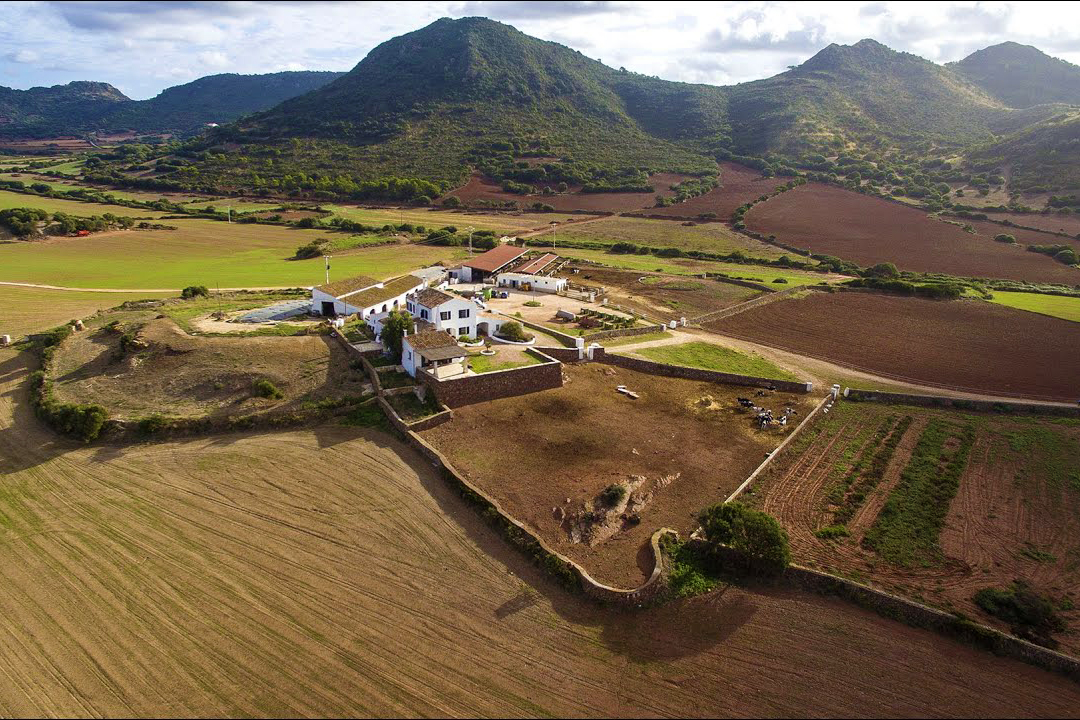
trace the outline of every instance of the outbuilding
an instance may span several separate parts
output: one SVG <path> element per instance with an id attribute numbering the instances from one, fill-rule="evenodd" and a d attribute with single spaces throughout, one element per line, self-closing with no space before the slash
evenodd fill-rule
<path id="1" fill-rule="evenodd" d="M 442 379 L 464 374 L 466 353 L 454 338 L 447 333 L 437 330 L 429 329 L 402 337 L 402 366 L 409 375 L 415 377 L 419 370 L 424 369 L 438 379 Z"/>
<path id="2" fill-rule="evenodd" d="M 463 263 L 458 275 L 459 279 L 463 282 L 479 283 L 493 277 L 526 254 L 527 248 L 510 245 L 501 245 L 478 256 L 471 258 Z"/>

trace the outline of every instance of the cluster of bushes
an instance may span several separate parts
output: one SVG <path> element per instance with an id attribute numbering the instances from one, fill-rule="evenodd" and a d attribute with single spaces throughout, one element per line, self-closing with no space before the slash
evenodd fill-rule
<path id="1" fill-rule="evenodd" d="M 1052 648 L 1057 647 L 1057 642 L 1051 638 L 1051 634 L 1065 630 L 1065 622 L 1057 614 L 1053 603 L 1038 593 L 1023 581 L 1017 579 L 1008 589 L 986 588 L 977 592 L 972 599 L 983 610 L 992 616 L 1010 625 L 1011 631 L 1018 636 L 1041 645 Z"/>
<path id="2" fill-rule="evenodd" d="M 73 322 L 34 337 L 34 346 L 41 360 L 42 368 L 31 374 L 30 381 L 32 404 L 38 417 L 59 433 L 76 438 L 84 442 L 90 442 L 98 437 L 108 417 L 108 411 L 98 404 L 84 404 L 62 403 L 55 398 L 53 385 L 47 375 L 57 348 L 73 332 Z"/>
<path id="3" fill-rule="evenodd" d="M 450 225 L 431 232 L 426 236 L 425 241 L 434 245 L 447 246 L 458 246 L 469 245 L 469 233 L 459 233 L 458 228 Z M 498 245 L 498 241 L 493 230 L 473 230 L 472 237 L 472 248 L 485 250 L 494 248 Z"/>
<path id="4" fill-rule="evenodd" d="M 86 217 L 76 216 L 61 212 L 50 213 L 44 210 L 33 208 L 13 208 L 0 211 L 0 226 L 5 228 L 17 237 L 25 237 L 37 234 L 39 224 L 45 223 L 44 232 L 51 235 L 68 235 L 80 232 L 97 232 L 115 228 L 128 229 L 135 227 L 151 229 L 175 229 L 174 227 L 155 223 L 139 222 L 134 218 L 107 213 Z"/>
<path id="5" fill-rule="evenodd" d="M 891 278 L 867 277 L 851 280 L 844 284 L 850 287 L 864 287 L 904 295 L 915 296 L 938 300 L 952 300 L 957 299 L 963 294 L 963 287 L 957 284 L 947 282 L 917 283 L 906 280 Z"/>
<path id="6" fill-rule="evenodd" d="M 1080 257 L 1072 247 L 1067 245 L 1027 245 L 1029 251 L 1047 255 L 1064 264 L 1069 265 L 1075 265 L 1080 264 Z"/>
<path id="7" fill-rule="evenodd" d="M 269 399 L 280 399 L 284 397 L 283 393 L 268 379 L 263 378 L 253 382 L 252 391 L 254 396 Z"/>
<path id="8" fill-rule="evenodd" d="M 521 343 L 528 342 L 533 339 L 533 335 L 526 333 L 522 325 L 515 321 L 508 321 L 500 326 L 499 330 L 495 333 L 497 337 L 513 342 L 519 342 Z"/>
<path id="9" fill-rule="evenodd" d="M 669 199 L 658 195 L 656 199 L 655 207 L 664 207 L 685 202 L 690 199 L 708 193 L 719 185 L 719 180 L 716 176 L 696 178 L 683 181 L 670 187 L 676 194 Z"/>

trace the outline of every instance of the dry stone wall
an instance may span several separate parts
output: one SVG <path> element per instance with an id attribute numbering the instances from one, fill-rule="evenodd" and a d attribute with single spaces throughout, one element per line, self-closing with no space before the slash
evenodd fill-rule
<path id="1" fill-rule="evenodd" d="M 649 374 L 686 379 L 763 388 L 772 387 L 785 392 L 808 393 L 812 391 L 814 385 L 810 382 L 799 382 L 779 380 L 666 364 L 628 356 L 606 352 L 601 348 L 594 352 L 593 360 Z"/>

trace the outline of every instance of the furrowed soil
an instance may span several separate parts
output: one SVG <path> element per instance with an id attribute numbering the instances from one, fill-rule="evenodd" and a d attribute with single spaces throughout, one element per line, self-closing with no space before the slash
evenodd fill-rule
<path id="1" fill-rule="evenodd" d="M 558 212 L 580 211 L 603 212 L 623 212 L 640 210 L 652 206 L 657 195 L 670 198 L 675 193 L 669 187 L 691 177 L 666 172 L 651 175 L 649 181 L 655 192 L 641 193 L 634 192 L 616 193 L 580 193 L 578 188 L 571 188 L 567 193 L 548 195 L 519 195 L 504 191 L 500 184 L 477 175 L 472 176 L 468 183 L 447 193 L 444 197 L 455 196 L 468 205 L 480 200 L 511 201 L 524 208 L 538 202 L 552 206 Z"/>
<path id="2" fill-rule="evenodd" d="M 797 408 L 799 418 L 814 405 L 809 396 L 774 392 L 758 398 L 755 389 L 660 377 L 600 364 L 564 366 L 569 381 L 562 388 L 455 409 L 453 420 L 422 433 L 463 472 L 517 517 L 538 531 L 555 548 L 584 565 L 601 582 L 636 588 L 654 569 L 648 540 L 658 527 L 671 527 L 685 534 L 695 529 L 698 511 L 727 497 L 795 425 L 758 431 L 752 413 L 736 411 L 738 396 L 750 396 L 779 417 L 787 405 Z M 571 526 L 555 514 L 555 507 L 570 515 L 595 499 L 607 486 L 628 481 L 643 476 L 655 491 L 636 524 L 620 523 L 616 535 L 595 545 L 571 540 Z M 492 428 L 515 428 L 497 441 L 498 451 L 492 451 Z M 641 395 L 633 400 L 615 391 L 620 384 Z"/>
<path id="3" fill-rule="evenodd" d="M 674 275 L 625 271 L 597 267 L 581 266 L 578 273 L 563 273 L 575 282 L 605 287 L 611 303 L 663 320 L 695 317 L 734 305 L 756 296 L 760 292 L 749 288 L 722 282 L 716 280 Z"/>
<path id="4" fill-rule="evenodd" d="M 62 441 L 36 424 L 27 396 L 28 358 L 0 349 L 0 514 L 0 597 L 7 621 L 0 642 L 0 710 L 6 715 L 118 716 L 327 715 L 563 716 L 868 715 L 1077 716 L 1080 687 L 1062 678 L 886 619 L 837 600 L 793 592 L 730 589 L 686 602 L 628 614 L 598 607 L 555 588 L 480 522 L 419 457 L 390 437 L 367 430 L 332 426 L 277 434 L 244 434 L 140 446 L 81 446 Z"/>
<path id="5" fill-rule="evenodd" d="M 975 235 L 959 226 L 930 217 L 926 211 L 827 185 L 808 183 L 756 205 L 746 215 L 747 228 L 768 235 L 775 235 L 778 242 L 799 248 L 809 248 L 813 253 L 837 256 L 865 267 L 884 262 L 893 262 L 901 270 L 949 274 L 957 276 L 1011 279 L 1038 282 L 1072 284 L 1080 283 L 1080 271 L 1058 262 L 1050 257 L 994 241 L 994 235 L 1008 230 L 992 224 Z"/>
<path id="6" fill-rule="evenodd" d="M 757 483 L 751 501 L 778 519 L 788 532 L 796 562 L 857 579 L 1008 631 L 1009 627 L 983 612 L 973 601 L 974 593 L 988 587 L 1004 588 L 1020 578 L 1058 603 L 1078 600 L 1080 581 L 1080 492 L 1080 424 L 1062 421 L 959 414 L 901 405 L 839 403 L 828 417 L 818 420 L 770 467 Z M 976 439 L 938 540 L 943 559 L 940 563 L 917 567 L 893 566 L 860 543 L 897 484 L 927 423 L 933 418 L 976 423 Z M 880 481 L 846 524 L 851 536 L 834 539 L 816 538 L 815 531 L 835 523 L 835 505 L 828 492 L 846 476 L 861 453 L 876 451 L 871 438 L 877 427 L 911 417 Z M 1064 653 L 1080 654 L 1080 610 L 1058 611 L 1070 627 L 1055 637 Z"/>
<path id="7" fill-rule="evenodd" d="M 757 170 L 729 162 L 721 162 L 720 166 L 721 172 L 721 185 L 708 193 L 668 207 L 648 209 L 647 214 L 675 218 L 695 218 L 704 213 L 714 213 L 717 220 L 729 223 L 735 210 L 743 204 L 756 200 L 761 196 L 775 191 L 776 186 L 785 184 L 790 178 L 784 177 L 766 178 Z"/>
<path id="8" fill-rule="evenodd" d="M 978 300 L 937 301 L 864 292 L 814 293 L 796 300 L 785 300 L 760 306 L 706 325 L 710 331 L 818 358 L 892 379 L 949 389 L 1043 400 L 1075 401 L 1080 395 L 1080 335 L 1070 321 L 1026 312 Z"/>
<path id="9" fill-rule="evenodd" d="M 1075 214 L 1060 215 L 1054 211 L 1050 213 L 986 213 L 991 220 L 1003 221 L 1007 220 L 1017 225 L 1031 227 L 1050 233 L 1056 233 L 1063 232 L 1075 238 L 1080 232 L 1080 217 Z M 1012 231 L 1018 228 L 1003 227 L 999 232 L 1016 235 Z M 1037 244 L 1051 244 L 1045 242 Z M 1061 242 L 1067 242 L 1063 238 Z"/>

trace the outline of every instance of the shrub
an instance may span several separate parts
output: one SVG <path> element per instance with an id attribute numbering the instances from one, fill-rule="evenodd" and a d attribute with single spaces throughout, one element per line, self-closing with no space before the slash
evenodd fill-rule
<path id="1" fill-rule="evenodd" d="M 462 205 L 462 201 L 458 197 L 454 196 L 448 196 L 442 200 L 442 206 L 446 208 L 460 208 Z"/>
<path id="2" fill-rule="evenodd" d="M 1065 623 L 1055 612 L 1053 604 L 1022 581 L 1017 580 L 1007 589 L 986 588 L 977 592 L 972 599 L 980 608 L 992 616 L 1009 624 L 1013 632 L 1019 636 L 1037 643 L 1053 647 L 1057 643 L 1050 638 L 1051 633 L 1065 630 Z"/>
<path id="3" fill-rule="evenodd" d="M 774 285 L 775 284 L 787 284 L 788 282 L 785 278 L 781 277 L 779 277 L 773 280 Z"/>
<path id="4" fill-rule="evenodd" d="M 790 562 L 791 558 L 787 534 L 773 517 L 737 502 L 714 505 L 704 510 L 700 515 L 706 546 L 715 559 L 732 559 L 739 569 L 753 575 L 775 575 L 783 571 Z"/>
<path id="5" fill-rule="evenodd" d="M 169 421 L 163 415 L 155 414 L 150 416 L 143 418 L 138 422 L 137 427 L 138 432 L 142 435 L 153 435 L 158 433 L 165 429 L 169 426 Z"/>
<path id="6" fill-rule="evenodd" d="M 192 299 L 198 297 L 209 297 L 209 292 L 207 286 L 188 286 L 183 289 L 181 293 L 181 298 L 186 299 Z"/>
<path id="7" fill-rule="evenodd" d="M 606 506 L 616 506 L 626 497 L 627 491 L 626 487 L 620 484 L 611 484 L 601 492 L 600 499 Z"/>
<path id="8" fill-rule="evenodd" d="M 831 525 L 819 529 L 814 532 L 814 536 L 818 538 L 828 540 L 849 537 L 851 532 L 843 525 Z"/>
<path id="9" fill-rule="evenodd" d="M 539 301 L 531 300 L 524 303 L 524 306 L 531 307 L 540 307 L 543 305 Z"/>
<path id="10" fill-rule="evenodd" d="M 526 334 L 521 324 L 514 321 L 510 321 L 503 324 L 497 333 L 498 337 L 514 342 L 526 342 L 533 337 Z"/>
<path id="11" fill-rule="evenodd" d="M 901 275 L 894 263 L 884 262 L 875 265 L 867 270 L 867 275 L 871 277 L 888 278 L 896 278 Z"/>
<path id="12" fill-rule="evenodd" d="M 994 240 L 1000 242 L 1010 244 L 1015 244 L 1017 243 L 1016 239 L 1012 234 L 999 234 L 994 237 Z"/>
<path id="13" fill-rule="evenodd" d="M 283 397 L 283 394 L 273 383 L 266 379 L 258 379 L 253 384 L 253 394 L 256 396 L 271 399 L 279 399 Z"/>

